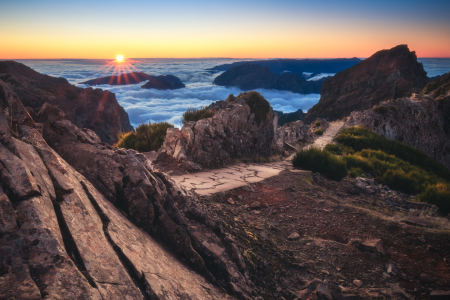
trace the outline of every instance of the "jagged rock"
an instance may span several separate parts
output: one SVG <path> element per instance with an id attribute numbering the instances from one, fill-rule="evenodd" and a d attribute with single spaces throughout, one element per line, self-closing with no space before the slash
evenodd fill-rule
<path id="1" fill-rule="evenodd" d="M 442 300 L 446 299 L 450 299 L 450 291 L 435 290 L 430 293 L 430 298 L 433 299 L 442 299 Z"/>
<path id="2" fill-rule="evenodd" d="M 386 248 L 385 248 L 381 239 L 373 239 L 371 240 L 367 240 L 363 242 L 360 244 L 360 248 L 362 251 L 366 251 L 376 253 L 382 256 L 384 256 L 388 255 L 388 252 Z"/>
<path id="3" fill-rule="evenodd" d="M 277 126 L 276 131 L 275 138 L 275 142 L 278 147 L 282 149 L 285 143 L 290 144 L 294 143 L 302 139 L 305 141 L 310 141 L 314 140 L 313 135 L 308 125 L 304 125 L 302 121 L 296 121 L 291 123 L 287 123 L 282 126 Z"/>
<path id="4" fill-rule="evenodd" d="M 65 113 L 65 118 L 81 128 L 88 128 L 96 132 L 102 141 L 112 144 L 117 141 L 116 135 L 120 132 L 133 130 L 127 114 L 117 101 L 114 93 L 97 89 L 88 88 L 86 89 L 76 87 L 63 78 L 56 78 L 46 75 L 41 74 L 22 64 L 12 61 L 0 61 L 0 80 L 2 80 L 16 93 L 23 105 L 32 110 L 37 114 L 46 102 L 61 109 Z"/>
<path id="5" fill-rule="evenodd" d="M 226 299 L 231 298 L 194 271 L 188 268 L 151 237 L 131 222 L 84 177 L 55 152 L 45 141 L 37 130 L 35 124 L 13 92 L 0 80 L 0 98 L 3 108 L 15 108 L 13 113 L 4 109 L 0 114 L 0 159 L 5 166 L 1 173 L 8 172 L 8 180 L 2 179 L 2 188 L 6 193 L 0 193 L 0 215 L 2 225 L 0 239 L 0 298 L 33 299 L 145 299 L 155 298 Z M 47 121 L 44 129 L 48 132 L 53 125 L 59 126 L 59 134 L 70 136 L 70 130 L 76 131 L 79 145 L 88 143 L 99 147 L 94 154 L 100 156 L 119 155 L 108 149 L 95 138 L 65 120 L 58 120 L 51 124 Z M 168 234 L 170 229 L 176 231 L 180 229 L 167 215 L 176 216 L 176 210 L 169 198 L 162 203 L 154 202 L 160 227 Z M 147 172 L 156 179 L 150 187 L 161 195 L 169 195 L 189 200 L 188 196 L 178 189 L 162 174 Z M 122 168 L 130 182 L 136 182 L 134 176 L 143 176 L 134 170 L 140 163 L 132 158 L 141 156 L 137 153 L 128 153 L 122 156 L 129 159 L 132 165 Z M 249 287 L 238 283 L 239 288 L 244 288 L 244 293 L 249 294 Z M 14 124 L 13 129 L 2 125 L 7 124 Z M 135 189 L 143 189 L 142 185 L 136 184 Z M 142 209 L 149 213 L 149 206 Z M 178 237 L 190 238 L 187 234 Z M 59 112 L 49 107 L 49 111 Z M 14 209 L 10 209 L 13 201 Z"/>
<path id="6" fill-rule="evenodd" d="M 278 154 L 281 150 L 274 141 L 276 122 L 273 111 L 268 102 L 257 92 L 241 93 L 240 95 L 228 101 L 219 101 L 211 105 L 209 109 L 217 111 L 213 117 L 200 120 L 196 122 L 187 122 L 181 130 L 169 127 L 162 150 L 180 161 L 191 161 L 208 168 L 221 167 L 229 163 L 235 158 L 248 158 L 262 156 L 266 157 L 274 154 Z"/>
<path id="7" fill-rule="evenodd" d="M 333 121 L 348 116 L 354 111 L 362 111 L 370 108 L 374 105 L 386 100 L 409 96 L 415 91 L 420 91 L 426 84 L 428 80 L 422 64 L 417 62 L 417 58 L 415 52 L 411 52 L 406 45 L 400 45 L 391 49 L 379 51 L 370 57 L 351 67 L 337 74 L 323 83 L 320 102 L 309 110 L 305 119 L 305 123 L 310 123 L 318 117 Z"/>
<path id="8" fill-rule="evenodd" d="M 260 202 L 256 201 L 254 202 L 253 202 L 248 206 L 252 209 L 257 209 L 261 207 L 261 206 Z"/>

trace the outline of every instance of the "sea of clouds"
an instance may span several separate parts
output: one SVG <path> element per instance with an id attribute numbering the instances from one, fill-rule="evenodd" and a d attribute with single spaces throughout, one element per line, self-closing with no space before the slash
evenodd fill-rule
<path id="1" fill-rule="evenodd" d="M 170 74 L 179 77 L 186 87 L 181 89 L 162 91 L 154 89 L 144 89 L 140 88 L 145 82 L 136 85 L 118 86 L 101 85 L 94 87 L 112 91 L 116 94 L 116 98 L 128 113 L 131 124 L 135 127 L 142 123 L 167 121 L 180 127 L 180 119 L 183 113 L 190 107 L 198 107 L 206 106 L 214 101 L 223 100 L 230 94 L 236 95 L 242 92 L 239 88 L 230 88 L 213 85 L 214 78 L 221 73 L 212 73 L 206 70 L 217 65 L 239 61 L 235 59 L 134 59 L 128 61 L 128 71 L 141 71 L 151 75 L 165 75 Z M 91 79 L 117 74 L 111 66 L 111 60 L 68 60 L 19 60 L 23 63 L 39 72 L 53 76 L 66 78 L 69 82 L 83 88 L 88 87 L 80 82 Z M 299 109 L 306 111 L 319 101 L 321 95 L 317 94 L 303 95 L 285 91 L 257 89 L 271 104 L 275 110 L 286 112 L 293 112 Z M 443 74 L 450 71 L 450 59 L 419 59 L 423 64 L 430 77 Z M 333 76 L 333 73 L 323 73 L 310 79 L 317 80 L 326 76 Z"/>

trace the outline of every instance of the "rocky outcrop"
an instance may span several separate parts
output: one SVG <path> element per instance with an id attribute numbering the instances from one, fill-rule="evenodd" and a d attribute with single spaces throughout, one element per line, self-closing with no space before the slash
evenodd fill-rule
<path id="1" fill-rule="evenodd" d="M 73 165 L 82 171 L 98 172 L 85 174 L 97 179 L 92 182 L 68 163 L 46 143 L 33 120 L 9 87 L 0 80 L 0 170 L 1 174 L 0 203 L 0 298 L 31 299 L 197 299 L 230 299 L 215 282 L 219 283 L 230 292 L 244 299 L 251 293 L 250 282 L 245 275 L 245 265 L 239 269 L 225 251 L 233 244 L 212 232 L 214 224 L 191 195 L 187 194 L 165 175 L 153 171 L 150 162 L 136 152 L 114 151 L 90 130 L 82 130 L 62 118 L 64 114 L 56 108 L 46 104 L 41 115 L 54 116 L 43 123 L 44 134 L 64 156 L 63 143 L 74 152 L 79 147 L 86 161 Z M 159 232 L 166 244 L 195 268 L 189 268 L 145 231 Z M 102 167 L 96 169 L 86 164 L 96 160 Z M 104 185 L 101 193 L 95 186 Z M 111 188 L 115 194 L 106 192 Z M 121 183 L 115 186 L 116 178 Z"/>
<path id="2" fill-rule="evenodd" d="M 148 89 L 152 88 L 161 90 L 174 89 L 184 88 L 185 86 L 178 77 L 171 75 L 166 75 L 154 76 L 146 74 L 142 72 L 133 72 L 124 74 L 108 76 L 94 79 L 83 82 L 80 83 L 93 86 L 98 85 L 123 85 L 136 84 L 147 80 L 150 81 L 143 85 L 142 88 Z"/>
<path id="3" fill-rule="evenodd" d="M 309 141 L 314 141 L 314 134 L 309 125 L 305 125 L 302 121 L 297 121 L 295 122 L 287 123 L 282 126 L 278 126 L 276 130 L 275 141 L 276 144 L 279 149 L 283 149 L 286 143 L 291 145 L 294 144 L 300 140 Z"/>
<path id="4" fill-rule="evenodd" d="M 187 122 L 182 129 L 168 129 L 165 141 L 161 150 L 181 161 L 189 161 L 207 168 L 220 167 L 225 165 L 238 158 L 250 158 L 258 156 L 266 157 L 274 154 L 278 154 L 278 150 L 273 148 L 274 137 L 276 132 L 277 120 L 269 103 L 258 92 L 243 93 L 236 97 L 230 97 L 225 101 L 217 101 L 208 108 L 217 111 L 213 117 L 200 120 L 196 122 Z"/>
<path id="5" fill-rule="evenodd" d="M 431 95 L 422 95 L 420 96 L 408 97 L 382 102 L 379 106 L 363 111 L 357 111 L 352 113 L 347 119 L 344 126 L 352 126 L 359 125 L 367 128 L 390 139 L 400 141 L 405 143 L 424 152 L 445 166 L 450 170 L 450 136 L 448 130 L 446 132 L 445 125 L 450 118 L 449 110 L 445 113 L 445 106 L 450 107 L 450 103 L 449 98 L 445 99 L 437 100 Z"/>
<path id="6" fill-rule="evenodd" d="M 297 111 L 288 113 L 284 113 L 280 111 L 274 111 L 278 116 L 278 124 L 279 126 L 283 126 L 284 124 L 293 122 L 298 121 L 298 120 L 303 121 L 306 115 L 306 113 L 304 113 L 302 109 L 298 109 Z"/>
<path id="7" fill-rule="evenodd" d="M 17 95 L 32 116 L 35 117 L 45 103 L 48 103 L 61 109 L 65 114 L 65 118 L 81 128 L 88 128 L 94 131 L 100 138 L 103 141 L 111 144 L 117 141 L 116 136 L 119 132 L 133 130 L 127 114 L 117 101 L 114 93 L 93 88 L 82 89 L 69 84 L 67 80 L 63 78 L 57 78 L 41 74 L 22 64 L 12 61 L 2 61 L 0 64 L 0 80 L 3 80 Z"/>
<path id="8" fill-rule="evenodd" d="M 409 96 L 414 92 L 419 91 L 426 85 L 428 79 L 424 70 L 422 64 L 418 63 L 416 55 L 414 51 L 411 52 L 406 45 L 400 45 L 391 49 L 379 51 L 367 59 L 337 74 L 323 83 L 320 101 L 308 111 L 305 122 L 309 123 L 319 117 L 327 119 L 330 121 L 339 119 L 348 116 L 354 111 L 362 111 L 370 108 L 374 105 L 386 100 Z"/>
<path id="9" fill-rule="evenodd" d="M 320 93 L 322 83 L 328 78 L 324 78 L 317 81 L 308 81 L 300 77 L 296 74 L 286 72 L 279 75 L 271 72 L 268 66 L 264 67 L 256 64 L 246 64 L 233 67 L 216 77 L 213 84 L 230 87 L 231 86 L 236 86 L 243 90 L 249 90 L 261 88 L 266 89 L 286 90 L 291 92 L 305 94 L 316 93 Z"/>

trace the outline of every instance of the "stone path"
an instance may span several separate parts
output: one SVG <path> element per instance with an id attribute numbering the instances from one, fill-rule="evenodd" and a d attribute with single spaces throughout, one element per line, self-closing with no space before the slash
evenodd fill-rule
<path id="1" fill-rule="evenodd" d="M 210 195 L 219 192 L 226 191 L 252 183 L 259 182 L 267 178 L 277 175 L 283 170 L 288 169 L 294 172 L 303 172 L 308 173 L 311 171 L 299 170 L 294 170 L 291 163 L 292 159 L 294 155 L 292 155 L 285 160 L 280 162 L 261 164 L 242 164 L 231 166 L 225 168 L 190 174 L 172 177 L 176 182 L 188 190 L 193 190 L 200 195 Z M 324 148 L 326 144 L 330 143 L 345 122 L 337 122 L 331 122 L 329 126 L 322 136 L 317 139 L 312 145 L 306 147 Z"/>
<path id="2" fill-rule="evenodd" d="M 322 136 L 321 136 L 315 140 L 313 144 L 309 145 L 308 145 L 303 149 L 308 149 L 313 147 L 323 149 L 327 144 L 331 143 L 334 138 L 337 134 L 344 124 L 344 121 L 334 121 L 336 122 L 331 122 L 330 121 L 329 126 Z"/>

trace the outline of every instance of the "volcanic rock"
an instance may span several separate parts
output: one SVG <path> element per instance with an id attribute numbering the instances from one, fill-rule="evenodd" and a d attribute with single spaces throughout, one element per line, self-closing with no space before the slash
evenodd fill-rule
<path id="1" fill-rule="evenodd" d="M 258 92 L 250 92 L 241 94 L 232 100 L 215 102 L 208 108 L 217 111 L 213 117 L 200 120 L 196 122 L 187 122 L 181 130 L 169 127 L 162 150 L 180 161 L 188 160 L 209 168 L 224 166 L 237 158 L 250 158 L 260 156 L 268 156 L 280 153 L 281 149 L 275 148 L 274 139 L 276 124 L 276 119 L 270 104 Z"/>
<path id="2" fill-rule="evenodd" d="M 400 45 L 391 49 L 379 51 L 367 59 L 337 74 L 323 83 L 320 101 L 308 111 L 305 122 L 309 123 L 319 117 L 333 121 L 348 116 L 354 111 L 362 111 L 370 108 L 374 105 L 386 100 L 409 96 L 416 91 L 420 91 L 426 84 L 428 79 L 421 63 L 417 63 L 417 58 L 415 52 L 411 52 L 406 45 Z"/>
<path id="3" fill-rule="evenodd" d="M 117 141 L 116 135 L 120 132 L 133 130 L 126 112 L 118 103 L 114 94 L 110 92 L 92 88 L 82 89 L 69 84 L 67 80 L 63 78 L 57 78 L 41 74 L 22 64 L 12 61 L 0 61 L 0 80 L 2 80 L 15 92 L 24 106 L 33 110 L 36 115 L 39 112 L 44 104 L 48 103 L 61 109 L 65 113 L 65 118 L 81 128 L 88 128 L 94 131 L 100 138 L 103 141 L 111 144 Z"/>
<path id="4" fill-rule="evenodd" d="M 251 292 L 251 283 L 227 255 L 225 251 L 212 253 L 209 247 L 225 248 L 224 243 L 205 224 L 214 224 L 196 205 L 193 196 L 187 194 L 165 175 L 152 171 L 151 163 L 139 154 L 132 152 L 116 153 L 102 142 L 92 131 L 79 129 L 67 120 L 57 120 L 60 112 L 48 104 L 45 109 L 47 117 L 53 112 L 56 116 L 53 123 L 45 121 L 44 132 L 55 145 L 60 135 L 59 144 L 65 144 L 75 154 L 80 147 L 85 158 L 75 167 L 85 166 L 91 178 L 96 177 L 95 185 L 99 185 L 111 200 L 114 191 L 116 207 L 84 176 L 77 171 L 49 146 L 38 131 L 34 122 L 18 98 L 7 85 L 0 81 L 0 101 L 2 108 L 0 115 L 0 169 L 2 180 L 0 192 L 0 299 L 33 299 L 160 299 L 164 298 L 179 299 L 232 299 L 213 283 L 217 281 L 205 267 L 203 260 L 193 247 L 220 264 L 220 270 L 225 277 L 224 284 L 232 282 L 242 291 L 243 297 Z M 194 269 L 189 268 L 146 232 L 135 225 L 158 232 L 168 238 L 163 241 L 173 250 L 175 243 L 182 255 Z M 187 210 L 204 224 L 183 217 Z M 96 161 L 103 166 L 95 170 L 96 163 L 88 167 L 86 163 Z M 114 186 L 114 179 L 119 179 L 121 184 Z M 207 241 L 207 245 L 199 246 L 199 241 Z M 61 153 L 68 156 L 68 151 L 62 151 L 60 146 Z M 221 279 L 214 270 L 217 279 Z"/>
<path id="5" fill-rule="evenodd" d="M 184 88 L 185 86 L 178 77 L 171 75 L 166 75 L 154 76 L 146 74 L 142 72 L 134 72 L 118 75 L 114 75 L 90 80 L 80 83 L 93 86 L 98 85 L 123 85 L 136 84 L 145 81 L 150 80 L 141 87 L 148 89 L 153 88 L 161 90 L 174 89 Z"/>

